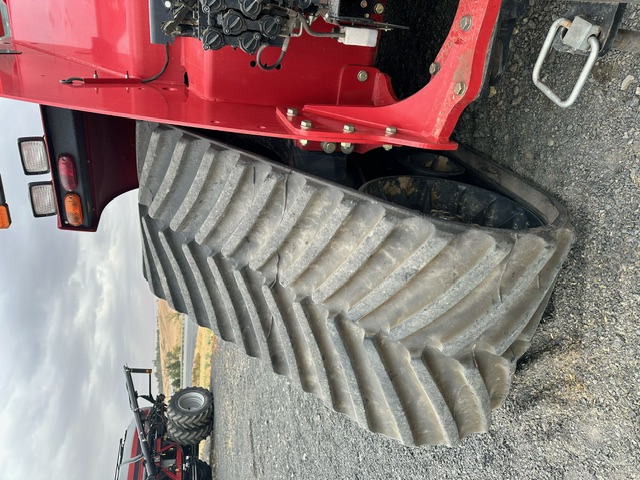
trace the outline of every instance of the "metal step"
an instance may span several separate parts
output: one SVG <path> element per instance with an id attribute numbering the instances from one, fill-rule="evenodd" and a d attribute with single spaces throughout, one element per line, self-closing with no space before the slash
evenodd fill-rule
<path id="1" fill-rule="evenodd" d="M 403 209 L 341 186 L 299 173 L 268 160 L 169 126 L 138 123 L 139 200 L 144 249 L 144 271 L 153 292 L 175 308 L 271 366 L 276 373 L 287 376 L 335 410 L 349 416 L 363 427 L 409 444 L 454 444 L 471 433 L 488 431 L 491 409 L 503 404 L 518 357 L 524 353 L 547 304 L 559 270 L 573 240 L 573 230 L 562 207 L 520 179 L 466 151 L 459 152 L 466 167 L 518 196 L 545 219 L 548 225 L 524 231 L 499 230 L 441 220 Z"/>

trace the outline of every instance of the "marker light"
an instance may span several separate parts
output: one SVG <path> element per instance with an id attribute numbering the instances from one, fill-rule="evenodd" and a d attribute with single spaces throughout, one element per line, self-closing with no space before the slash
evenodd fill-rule
<path id="1" fill-rule="evenodd" d="M 11 219 L 8 206 L 9 205 L 3 204 L 1 205 L 0 206 L 0 229 L 6 229 L 10 227 L 11 223 Z"/>
<path id="2" fill-rule="evenodd" d="M 58 159 L 58 167 L 59 179 L 62 187 L 67 191 L 71 191 L 76 190 L 78 184 L 76 167 L 74 159 L 69 155 L 60 155 Z"/>
<path id="3" fill-rule="evenodd" d="M 29 192 L 33 213 L 35 217 L 41 217 L 55 215 L 57 210 L 52 182 L 38 182 L 29 184 Z"/>
<path id="4" fill-rule="evenodd" d="M 23 167 L 25 175 L 35 175 L 47 173 L 49 172 L 49 168 L 48 157 L 45 143 L 42 137 L 28 137 L 24 138 L 19 138 L 18 143 Z"/>
<path id="5" fill-rule="evenodd" d="M 82 225 L 83 221 L 83 215 L 80 197 L 74 193 L 67 193 L 64 198 L 64 204 L 67 222 L 71 225 L 76 227 Z"/>
<path id="6" fill-rule="evenodd" d="M 0 175 L 0 229 L 7 229 L 11 224 L 11 219 L 8 206 L 6 203 L 2 181 L 2 177 Z"/>

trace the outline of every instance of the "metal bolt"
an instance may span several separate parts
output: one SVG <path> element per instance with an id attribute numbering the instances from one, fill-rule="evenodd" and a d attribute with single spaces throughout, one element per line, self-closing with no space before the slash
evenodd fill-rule
<path id="1" fill-rule="evenodd" d="M 364 9 L 365 8 L 368 6 L 368 2 L 366 0 L 362 0 L 360 3 L 360 7 Z"/>
<path id="2" fill-rule="evenodd" d="M 171 1 L 168 0 L 164 2 L 164 4 L 165 8 L 170 9 L 172 5 Z"/>
<path id="3" fill-rule="evenodd" d="M 337 144 L 334 142 L 321 142 L 321 147 L 324 152 L 328 154 L 331 154 L 335 152 L 337 148 Z"/>
<path id="4" fill-rule="evenodd" d="M 300 139 L 302 140 L 299 140 L 300 145 L 303 146 L 307 146 L 308 144 L 308 140 L 304 139 Z"/>
<path id="5" fill-rule="evenodd" d="M 355 148 L 355 145 L 351 143 L 348 143 L 344 142 L 340 144 L 341 150 L 341 152 L 345 154 L 349 154 L 353 152 Z"/>
<path id="6" fill-rule="evenodd" d="M 466 15 L 461 18 L 460 23 L 460 28 L 465 32 L 470 30 L 472 26 L 472 16 L 468 15 Z"/>
<path id="7" fill-rule="evenodd" d="M 460 96 L 464 94 L 466 91 L 466 84 L 463 82 L 459 82 L 454 85 L 454 92 L 455 94 Z"/>
<path id="8" fill-rule="evenodd" d="M 360 70 L 357 75 L 357 77 L 358 81 L 363 82 L 367 81 L 368 79 L 368 75 L 367 71 L 363 70 Z"/>
<path id="9" fill-rule="evenodd" d="M 437 74 L 440 70 L 440 64 L 436 62 L 435 62 L 431 64 L 429 68 L 429 72 L 432 76 L 433 75 Z"/>
<path id="10" fill-rule="evenodd" d="M 378 14 L 379 15 L 385 12 L 385 8 L 384 4 L 380 3 L 376 3 L 374 7 L 374 13 Z"/>
<path id="11" fill-rule="evenodd" d="M 305 130 L 311 129 L 312 127 L 313 126 L 311 121 L 309 120 L 302 120 L 300 124 L 301 128 Z"/>
<path id="12" fill-rule="evenodd" d="M 286 113 L 286 115 L 289 117 L 293 117 L 298 115 L 298 113 L 296 109 L 294 108 L 287 108 Z"/>
<path id="13" fill-rule="evenodd" d="M 389 144 L 386 144 L 382 145 L 382 146 L 385 151 L 389 151 L 392 150 L 393 146 L 394 145 Z"/>
<path id="14" fill-rule="evenodd" d="M 349 124 L 345 124 L 343 128 L 343 132 L 346 133 L 354 133 L 356 130 L 354 125 Z"/>
<path id="15" fill-rule="evenodd" d="M 385 135 L 389 136 L 394 135 L 397 133 L 397 128 L 392 126 L 388 126 L 385 130 Z"/>

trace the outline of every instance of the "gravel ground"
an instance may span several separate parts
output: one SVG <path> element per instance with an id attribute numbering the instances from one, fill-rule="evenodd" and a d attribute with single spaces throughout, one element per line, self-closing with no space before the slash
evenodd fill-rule
<path id="1" fill-rule="evenodd" d="M 558 197 L 573 215 L 577 239 L 532 346 L 520 362 L 506 405 L 494 413 L 490 434 L 469 436 L 459 447 L 405 447 L 392 440 L 364 431 L 344 416 L 325 408 L 319 400 L 292 387 L 286 378 L 276 377 L 256 360 L 245 357 L 235 346 L 221 343 L 214 357 L 213 381 L 217 412 L 213 465 L 219 479 L 340 478 L 384 479 L 437 478 L 591 479 L 640 478 L 640 328 L 637 322 L 640 303 L 639 270 L 640 262 L 640 93 L 640 55 L 613 52 L 600 61 L 576 105 L 565 111 L 553 106 L 532 84 L 530 77 L 538 50 L 552 20 L 566 11 L 566 4 L 534 0 L 513 39 L 510 66 L 494 97 L 475 103 L 463 114 L 456 136 Z M 567 93 L 583 59 L 553 54 L 548 64 L 546 81 Z M 627 10 L 624 27 L 640 29 L 640 7 Z M 625 91 L 620 88 L 628 75 L 635 77 Z"/>

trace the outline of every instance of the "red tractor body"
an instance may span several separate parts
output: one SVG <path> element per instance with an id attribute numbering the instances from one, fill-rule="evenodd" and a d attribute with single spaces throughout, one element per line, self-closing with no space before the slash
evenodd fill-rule
<path id="1" fill-rule="evenodd" d="M 251 55 L 226 47 L 216 51 L 208 50 L 195 38 L 176 37 L 168 48 L 168 63 L 165 73 L 155 81 L 143 82 L 160 72 L 165 61 L 164 45 L 152 44 L 149 3 L 131 0 L 106 1 L 92 0 L 79 4 L 61 0 L 46 2 L 8 0 L 11 33 L 3 41 L 4 55 L 0 56 L 0 95 L 46 105 L 178 125 L 300 140 L 309 148 L 319 150 L 321 142 L 350 142 L 361 152 L 386 144 L 445 150 L 456 148 L 449 136 L 462 111 L 480 92 L 491 41 L 501 4 L 501 0 L 461 0 L 451 29 L 435 61 L 437 73 L 423 89 L 405 100 L 397 100 L 386 75 L 375 68 L 376 47 L 345 45 L 332 38 L 319 38 L 304 34 L 292 40 L 281 69 L 266 71 L 256 67 Z M 317 32 L 326 33 L 333 27 L 318 18 L 313 25 Z M 270 64 L 277 56 L 277 48 L 268 48 L 263 57 Z M 312 121 L 313 128 L 301 128 L 302 120 Z M 355 126 L 353 132 L 343 131 L 344 123 Z M 287 108 L 296 109 L 298 115 L 287 115 Z"/>

